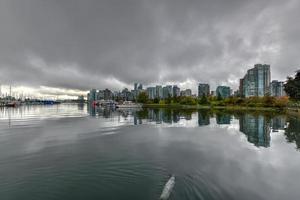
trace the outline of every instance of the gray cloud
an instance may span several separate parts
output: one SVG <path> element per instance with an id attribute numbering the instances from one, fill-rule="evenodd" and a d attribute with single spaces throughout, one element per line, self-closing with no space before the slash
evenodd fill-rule
<path id="1" fill-rule="evenodd" d="M 227 84 L 236 88 L 238 79 L 243 76 L 247 68 L 256 63 L 271 63 L 273 78 L 283 79 L 299 67 L 300 29 L 298 25 L 300 2 L 296 0 L 281 1 L 277 0 L 163 0 L 61 0 L 57 1 L 25 0 L 0 0 L 0 84 L 7 84 L 13 83 L 30 86 L 44 86 L 60 88 L 86 90 L 90 88 L 105 88 L 120 89 L 131 84 L 136 81 L 146 84 L 170 82 L 182 82 L 189 80 L 208 82 L 214 87 L 218 84 Z"/>

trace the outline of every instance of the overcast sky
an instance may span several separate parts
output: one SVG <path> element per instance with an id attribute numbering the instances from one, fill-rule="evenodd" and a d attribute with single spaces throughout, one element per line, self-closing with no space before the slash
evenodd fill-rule
<path id="1" fill-rule="evenodd" d="M 145 85 L 175 83 L 183 88 L 190 87 L 196 92 L 196 83 L 201 82 L 206 82 L 210 84 L 213 90 L 217 85 L 228 85 L 236 89 L 238 85 L 239 78 L 243 76 L 247 69 L 258 63 L 266 63 L 271 65 L 271 73 L 272 79 L 285 80 L 286 76 L 292 74 L 300 65 L 300 28 L 299 24 L 300 14 L 300 0 L 294 0 L 0 0 L 0 84 L 5 85 L 11 84 L 20 90 L 34 90 L 46 95 L 66 93 L 74 95 L 91 88 L 120 90 L 125 87 L 132 87 L 133 82 L 141 82 Z"/>

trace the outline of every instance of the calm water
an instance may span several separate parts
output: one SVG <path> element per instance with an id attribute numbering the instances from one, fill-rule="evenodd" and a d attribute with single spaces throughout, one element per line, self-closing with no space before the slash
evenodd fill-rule
<path id="1" fill-rule="evenodd" d="M 0 108 L 0 200 L 107 200 L 153 200 L 158 199 L 169 174 L 176 174 L 176 183 L 170 199 L 174 200 L 201 199 L 210 200 L 214 199 L 245 200 L 262 199 L 279 200 L 286 199 L 293 200 L 300 199 L 300 120 L 290 116 L 270 114 L 233 113 L 185 110 L 168 110 L 152 109 L 137 111 L 113 111 L 89 108 L 85 105 L 57 105 L 53 106 L 37 106 L 14 108 Z"/>

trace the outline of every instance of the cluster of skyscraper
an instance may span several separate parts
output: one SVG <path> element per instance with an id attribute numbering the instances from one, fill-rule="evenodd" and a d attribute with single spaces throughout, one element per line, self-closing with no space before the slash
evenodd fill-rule
<path id="1" fill-rule="evenodd" d="M 268 95 L 276 97 L 286 96 L 284 89 L 284 82 L 274 80 L 270 83 L 271 76 L 270 69 L 270 65 L 262 64 L 256 64 L 253 68 L 248 70 L 246 74 L 240 81 L 240 85 L 238 90 L 233 93 L 229 86 L 218 86 L 215 92 L 213 91 L 210 92 L 210 88 L 208 84 L 203 83 L 199 83 L 198 88 L 198 97 L 207 96 L 209 95 L 224 98 L 228 98 L 229 96 L 252 97 L 256 96 L 257 97 L 262 97 Z"/>
<path id="2" fill-rule="evenodd" d="M 226 86 L 218 86 L 216 89 L 216 91 L 210 91 L 210 87 L 209 84 L 203 83 L 199 83 L 198 88 L 198 97 L 209 96 L 215 96 L 223 98 L 227 98 L 231 96 L 232 93 L 230 87 Z"/>
<path id="3" fill-rule="evenodd" d="M 153 99 L 157 98 L 158 99 L 165 99 L 169 97 L 190 96 L 192 96 L 192 92 L 191 89 L 182 90 L 181 92 L 180 88 L 176 85 L 168 85 L 166 86 L 158 85 L 154 87 L 148 87 L 144 90 L 142 84 L 134 83 L 134 89 L 130 91 L 126 88 L 124 89 L 120 92 L 113 92 L 108 89 L 102 90 L 91 89 L 86 98 L 90 101 L 105 100 L 119 100 L 132 101 L 136 99 L 138 95 L 142 92 L 146 92 L 148 96 L 148 98 L 153 100 Z"/>
<path id="4" fill-rule="evenodd" d="M 165 99 L 169 97 L 189 96 L 192 96 L 192 92 L 191 89 L 182 90 L 181 92 L 180 88 L 176 85 L 168 85 L 166 86 L 158 85 L 154 87 L 150 87 L 146 88 L 146 92 L 148 95 L 149 99 L 154 99 L 156 98 L 161 99 Z"/>
<path id="5" fill-rule="evenodd" d="M 280 81 L 274 80 L 270 83 L 271 76 L 270 69 L 270 65 L 264 64 L 256 64 L 253 68 L 248 70 L 246 74 L 240 81 L 239 89 L 233 93 L 230 87 L 226 86 L 218 86 L 215 91 L 210 91 L 210 86 L 206 83 L 199 83 L 198 88 L 198 97 L 209 96 L 216 96 L 222 98 L 227 98 L 231 96 L 250 97 L 256 96 L 261 97 L 268 95 L 278 97 L 286 95 L 284 91 L 284 83 Z M 182 90 L 176 85 L 165 85 L 167 86 L 158 85 L 144 89 L 142 84 L 134 83 L 134 89 L 130 91 L 126 88 L 119 92 L 113 92 L 108 89 L 100 90 L 92 89 L 88 95 L 88 100 L 92 101 L 99 100 L 135 100 L 141 92 L 146 92 L 149 99 L 165 99 L 169 97 L 192 96 L 192 92 L 191 89 Z"/>
<path id="6" fill-rule="evenodd" d="M 254 97 L 252 96 L 262 97 L 267 95 L 279 97 L 281 96 L 285 96 L 284 87 L 283 88 L 284 83 L 276 80 L 271 81 L 270 83 L 271 76 L 270 69 L 270 65 L 262 64 L 256 64 L 253 68 L 248 70 L 245 76 L 241 79 L 240 80 L 239 92 L 240 96 L 245 97 Z"/>

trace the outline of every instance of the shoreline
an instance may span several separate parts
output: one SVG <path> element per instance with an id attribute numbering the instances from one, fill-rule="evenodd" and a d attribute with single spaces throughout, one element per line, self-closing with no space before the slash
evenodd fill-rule
<path id="1" fill-rule="evenodd" d="M 220 106 L 200 105 L 190 105 L 170 104 L 143 104 L 143 107 L 146 108 L 164 108 L 183 109 L 203 109 L 214 110 L 212 109 L 220 110 L 239 111 L 263 111 L 282 112 L 298 112 L 300 111 L 290 110 L 293 108 L 289 108 L 287 107 L 282 109 L 273 107 L 257 107 L 237 106 Z"/>

